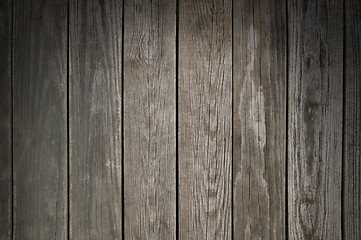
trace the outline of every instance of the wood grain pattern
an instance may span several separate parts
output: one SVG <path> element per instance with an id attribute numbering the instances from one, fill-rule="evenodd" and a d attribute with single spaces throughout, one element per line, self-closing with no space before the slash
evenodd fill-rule
<path id="1" fill-rule="evenodd" d="M 112 0 L 71 0 L 70 5 L 70 66 L 69 93 L 70 103 L 69 107 L 70 143 L 70 236 L 73 239 L 121 239 L 122 233 L 122 114 L 122 1 Z"/>
<path id="2" fill-rule="evenodd" d="M 361 239 L 361 150 L 361 2 L 357 0 L 346 0 L 345 17 L 345 31 L 346 35 L 345 44 L 345 94 L 344 139 L 344 188 L 343 203 L 344 239 Z"/>
<path id="3" fill-rule="evenodd" d="M 13 98 L 14 116 L 13 123 L 14 133 L 13 137 L 14 185 L 14 228 L 13 239 L 65 239 L 67 235 L 67 119 L 66 101 L 67 81 L 66 75 L 67 71 L 67 43 L 66 39 L 67 33 L 67 0 L 32 0 L 26 1 L 14 0 L 14 9 L 13 78 L 13 87 L 14 91 Z"/>
<path id="4" fill-rule="evenodd" d="M 232 232 L 232 209 L 231 205 L 232 199 L 232 1 L 228 0 L 202 1 L 187 0 L 179 2 L 179 64 L 178 68 L 179 76 L 179 97 L 178 101 L 179 111 L 179 151 L 179 239 L 230 239 Z"/>
<path id="5" fill-rule="evenodd" d="M 175 73 L 176 67 L 176 0 L 126 0 L 125 5 L 124 28 L 124 176 L 125 218 L 125 239 L 176 239 L 176 114 L 176 77 Z"/>
<path id="6" fill-rule="evenodd" d="M 321 0 L 315 1 L 307 0 L 303 1 L 295 0 L 288 0 L 289 30 L 289 112 L 288 119 L 289 123 L 288 136 L 288 179 L 289 239 L 341 239 L 341 192 L 342 144 L 343 54 L 343 2 L 338 0 L 332 1 Z"/>
<path id="7" fill-rule="evenodd" d="M 233 172 L 234 180 L 233 191 L 234 239 L 285 239 L 285 160 L 286 138 L 286 38 L 286 5 L 284 1 L 270 0 L 243 0 L 234 2 L 233 35 L 233 74 L 234 90 L 233 127 Z"/>
<path id="8" fill-rule="evenodd" d="M 12 105 L 11 107 L 12 102 L 11 98 L 12 96 L 11 81 L 11 61 L 12 17 L 12 1 L 8 0 L 2 0 L 0 3 L 0 80 L 0 156 L 0 232 L 0 240 L 11 239 L 12 229 L 11 230 L 12 222 Z"/>

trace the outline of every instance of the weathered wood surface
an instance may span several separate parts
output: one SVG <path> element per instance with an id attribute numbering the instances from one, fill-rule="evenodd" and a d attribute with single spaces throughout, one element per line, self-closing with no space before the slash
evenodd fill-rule
<path id="1" fill-rule="evenodd" d="M 125 239 L 176 239 L 176 114 L 176 0 L 158 0 L 154 1 L 140 0 L 125 0 L 124 29 L 124 199 L 124 222 Z"/>
<path id="2" fill-rule="evenodd" d="M 344 239 L 361 239 L 361 2 L 358 0 L 346 0 L 345 9 L 345 31 L 346 35 L 345 42 L 345 93 L 344 140 L 344 172 L 343 211 L 343 225 Z"/>
<path id="3" fill-rule="evenodd" d="M 233 79 L 234 85 L 233 122 L 234 126 L 233 135 L 233 193 L 234 239 L 285 239 L 285 161 L 286 139 L 286 95 L 287 91 L 286 66 L 286 1 L 263 1 L 242 0 L 234 1 L 233 12 Z"/>
<path id="4" fill-rule="evenodd" d="M 122 1 L 112 0 L 77 0 L 70 0 L 70 53 L 69 92 L 70 160 L 70 239 L 121 239 L 122 235 L 122 26 Z"/>
<path id="5" fill-rule="evenodd" d="M 306 0 L 308 1 L 288 0 L 289 38 L 288 46 L 289 50 L 289 110 L 288 119 L 289 123 L 288 134 L 288 181 L 289 239 L 341 239 L 341 206 L 342 150 L 343 62 L 343 2 L 338 0 L 334 1 L 320 0 L 316 1 Z"/>
<path id="6" fill-rule="evenodd" d="M 11 105 L 12 103 L 11 96 L 12 98 L 11 79 L 11 62 L 12 16 L 12 1 L 8 0 L 2 0 L 0 3 L 0 80 L 0 156 L 0 240 L 11 239 L 12 229 L 12 109 Z"/>
<path id="7" fill-rule="evenodd" d="M 13 90 L 13 134 L 13 161 L 14 191 L 13 195 L 14 227 L 13 239 L 66 239 L 67 231 L 67 106 L 66 102 L 67 86 L 67 0 L 32 0 L 26 1 L 14 0 L 13 51 Z"/>
<path id="8" fill-rule="evenodd" d="M 179 220 L 179 239 L 230 239 L 232 234 L 232 97 L 232 1 L 228 0 L 202 1 L 187 0 L 179 2 L 179 53 L 178 68 L 179 76 L 178 87 L 179 93 L 178 106 L 179 126 L 178 130 L 179 138 L 179 204 L 178 208 Z"/>

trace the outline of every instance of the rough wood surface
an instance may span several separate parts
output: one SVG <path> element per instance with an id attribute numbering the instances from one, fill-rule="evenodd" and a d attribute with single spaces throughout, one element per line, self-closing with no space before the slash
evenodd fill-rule
<path id="1" fill-rule="evenodd" d="M 176 118 L 176 77 L 175 73 L 176 67 L 176 0 L 157 0 L 153 1 L 141 0 L 126 0 L 125 5 L 124 28 L 124 175 L 125 239 L 176 239 Z"/>
<path id="2" fill-rule="evenodd" d="M 8 0 L 2 0 L 0 3 L 0 80 L 0 156 L 0 240 L 11 239 L 12 229 L 11 230 L 12 224 L 12 112 L 11 99 L 12 95 L 11 82 L 11 59 L 12 17 L 12 1 Z"/>
<path id="3" fill-rule="evenodd" d="M 122 106 L 122 1 L 112 0 L 77 0 L 70 0 L 70 53 L 69 94 L 70 102 L 69 106 L 70 146 L 70 238 L 75 239 L 121 239 L 122 233 Z"/>
<path id="4" fill-rule="evenodd" d="M 234 239 L 285 239 L 285 160 L 286 138 L 286 38 L 286 5 L 284 1 L 269 0 L 243 0 L 234 2 L 233 11 L 233 80 L 234 84 L 233 133 L 233 182 Z"/>
<path id="5" fill-rule="evenodd" d="M 14 213 L 14 228 L 13 239 L 66 239 L 67 227 L 67 113 L 66 106 L 67 80 L 66 76 L 67 70 L 67 0 L 32 0 L 26 1 L 14 0 L 14 32 L 13 55 L 14 59 L 13 72 L 14 76 L 13 83 L 14 90 L 13 99 L 14 114 L 13 125 L 14 133 L 13 137 L 14 189 L 13 209 Z"/>
<path id="6" fill-rule="evenodd" d="M 179 239 L 230 239 L 232 234 L 232 107 L 232 1 L 228 0 L 202 1 L 186 0 L 179 2 L 179 59 L 178 63 L 179 81 L 179 97 L 178 101 L 179 111 L 179 151 Z"/>
<path id="7" fill-rule="evenodd" d="M 344 238 L 356 240 L 361 239 L 361 151 L 361 2 L 358 0 L 346 0 L 345 17 L 346 20 L 345 25 L 346 36 L 345 43 L 345 94 L 344 139 L 344 184 L 343 207 L 344 225 L 343 223 Z"/>
<path id="8" fill-rule="evenodd" d="M 289 30 L 289 74 L 288 155 L 288 179 L 289 239 L 341 239 L 341 199 L 342 147 L 343 63 L 343 2 L 339 0 L 331 1 L 323 0 L 313 1 L 288 0 Z"/>

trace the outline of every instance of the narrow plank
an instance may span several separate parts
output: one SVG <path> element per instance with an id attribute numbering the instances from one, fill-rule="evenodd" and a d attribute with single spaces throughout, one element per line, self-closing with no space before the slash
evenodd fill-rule
<path id="1" fill-rule="evenodd" d="M 286 1 L 268 0 L 241 0 L 234 1 L 233 38 L 233 80 L 234 84 L 233 133 L 233 174 L 234 178 L 233 193 L 234 239 L 285 239 L 285 161 L 286 139 L 286 88 L 287 84 L 286 73 Z"/>
<path id="2" fill-rule="evenodd" d="M 232 0 L 201 1 L 185 0 L 179 2 L 179 64 L 178 68 L 179 76 L 179 97 L 178 101 L 179 111 L 179 151 L 179 239 L 230 239 L 232 234 Z"/>
<path id="3" fill-rule="evenodd" d="M 288 119 L 289 123 L 288 134 L 288 179 L 289 239 L 341 239 L 341 208 L 342 148 L 343 64 L 343 2 L 339 0 L 332 1 L 322 0 L 313 1 L 309 0 L 288 0 L 289 31 L 289 110 Z"/>
<path id="4" fill-rule="evenodd" d="M 69 92 L 70 162 L 70 239 L 122 239 L 122 233 L 122 99 L 122 1 L 112 0 L 70 0 L 70 53 Z"/>
<path id="5" fill-rule="evenodd" d="M 345 17 L 345 29 L 346 33 L 345 46 L 345 88 L 345 95 L 344 140 L 344 178 L 343 213 L 344 239 L 361 239 L 361 151 L 361 2 L 358 0 L 346 0 Z"/>
<path id="6" fill-rule="evenodd" d="M 176 0 L 125 0 L 124 30 L 124 158 L 125 228 L 125 239 L 176 239 L 176 234 L 176 99 L 176 77 L 175 73 L 176 67 Z"/>
<path id="7" fill-rule="evenodd" d="M 11 44 L 12 30 L 12 0 L 2 0 L 0 3 L 0 66 L 0 140 L 0 187 L 1 191 L 0 198 L 0 240 L 11 239 L 12 229 L 11 231 L 12 225 L 12 121 L 11 90 Z"/>
<path id="8" fill-rule="evenodd" d="M 14 60 L 13 77 L 13 127 L 14 131 L 13 135 L 14 191 L 14 234 L 13 239 L 65 239 L 67 235 L 67 110 L 66 106 L 67 74 L 67 0 L 32 0 L 26 1 L 14 0 L 14 31 L 13 54 Z"/>

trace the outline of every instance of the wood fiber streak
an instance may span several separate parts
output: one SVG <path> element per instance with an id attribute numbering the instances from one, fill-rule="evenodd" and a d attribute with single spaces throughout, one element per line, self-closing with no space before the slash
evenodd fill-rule
<path id="1" fill-rule="evenodd" d="M 67 0 L 30 0 L 26 1 L 14 0 L 13 51 L 13 124 L 14 133 L 13 137 L 14 185 L 13 194 L 14 228 L 13 239 L 66 239 L 67 227 L 67 110 L 66 106 L 67 80 Z"/>
<path id="2" fill-rule="evenodd" d="M 289 36 L 288 46 L 289 50 L 289 110 L 288 119 L 289 123 L 288 134 L 288 179 L 289 239 L 341 239 L 341 200 L 342 154 L 343 68 L 343 2 L 339 0 L 328 1 L 324 0 L 306 0 L 302 1 L 296 0 L 288 0 Z"/>
<path id="3" fill-rule="evenodd" d="M 233 133 L 233 151 L 234 155 L 233 164 L 233 191 L 234 239 L 285 239 L 285 161 L 286 139 L 286 42 L 286 5 L 284 1 L 270 0 L 241 0 L 234 1 L 233 38 L 233 79 L 234 84 Z"/>
<path id="4" fill-rule="evenodd" d="M 179 206 L 178 210 L 179 218 L 179 239 L 231 239 L 232 231 L 232 83 L 232 1 L 228 0 L 202 1 L 186 0 L 179 2 L 179 64 L 178 68 L 179 76 L 179 97 L 178 101 L 179 111 L 179 130 Z"/>
<path id="5" fill-rule="evenodd" d="M 70 0 L 70 69 L 69 90 L 70 106 L 69 110 L 70 134 L 70 234 L 71 239 L 122 239 L 122 233 L 122 84 L 122 1 L 112 0 Z"/>
<path id="6" fill-rule="evenodd" d="M 346 0 L 345 19 L 346 17 L 345 28 L 346 33 L 345 46 L 345 89 L 345 94 L 344 139 L 344 187 L 343 204 L 344 238 L 356 240 L 361 239 L 361 2 L 358 0 Z"/>
<path id="7" fill-rule="evenodd" d="M 0 196 L 0 240 L 11 239 L 12 215 L 12 118 L 11 93 L 11 58 L 12 16 L 12 0 L 2 0 L 0 3 L 0 77 L 0 153 L 0 187 L 1 191 Z"/>
<path id="8" fill-rule="evenodd" d="M 176 0 L 126 0 L 125 5 L 124 28 L 124 164 L 125 232 L 125 239 L 176 239 L 176 77 L 175 73 L 176 67 Z"/>

